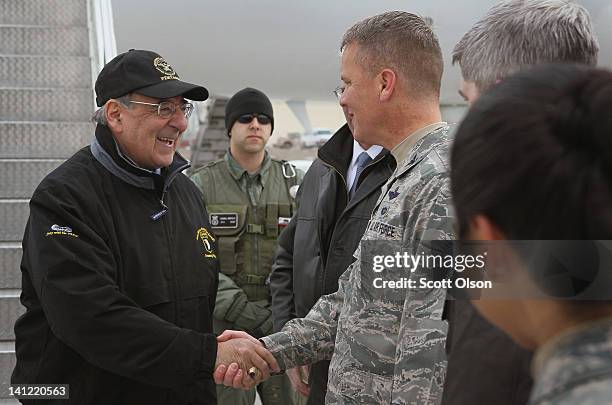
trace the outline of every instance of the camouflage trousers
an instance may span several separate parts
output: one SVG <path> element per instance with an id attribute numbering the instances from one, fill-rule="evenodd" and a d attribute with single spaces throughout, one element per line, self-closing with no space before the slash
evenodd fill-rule
<path id="1" fill-rule="evenodd" d="M 267 380 L 259 384 L 254 388 L 250 390 L 243 390 L 217 385 L 217 405 L 252 405 L 255 403 L 256 389 L 259 394 L 263 405 L 304 405 L 306 402 L 305 398 L 301 396 L 293 390 L 289 379 L 285 374 L 273 376 Z"/>

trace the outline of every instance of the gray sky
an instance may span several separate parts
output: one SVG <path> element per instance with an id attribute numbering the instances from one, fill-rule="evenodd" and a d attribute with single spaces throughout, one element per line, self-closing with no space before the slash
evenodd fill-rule
<path id="1" fill-rule="evenodd" d="M 307 0 L 233 0 L 113 0 L 113 6 L 116 36 L 119 53 L 135 47 L 156 50 L 177 70 L 183 79 L 205 85 L 214 94 L 229 95 L 246 86 L 257 87 L 274 98 L 333 100 L 331 90 L 339 84 L 339 45 L 343 32 L 355 22 L 368 16 L 391 10 L 405 10 L 431 17 L 440 40 L 446 62 L 442 98 L 443 103 L 457 103 L 461 101 L 457 93 L 459 76 L 458 69 L 450 66 L 450 51 L 459 38 L 496 1 L 490 0 Z M 601 44 L 600 64 L 612 68 L 612 0 L 580 0 L 592 14 Z"/>

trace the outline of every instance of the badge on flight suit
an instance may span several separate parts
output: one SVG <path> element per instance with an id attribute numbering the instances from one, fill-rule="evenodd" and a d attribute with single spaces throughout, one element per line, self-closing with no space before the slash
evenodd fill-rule
<path id="1" fill-rule="evenodd" d="M 289 223 L 291 219 L 290 217 L 278 217 L 278 224 L 279 230 L 281 230 L 288 226 Z"/>
<path id="2" fill-rule="evenodd" d="M 234 229 L 238 227 L 238 213 L 209 213 L 209 221 L 212 227 L 216 228 L 229 229 Z"/>

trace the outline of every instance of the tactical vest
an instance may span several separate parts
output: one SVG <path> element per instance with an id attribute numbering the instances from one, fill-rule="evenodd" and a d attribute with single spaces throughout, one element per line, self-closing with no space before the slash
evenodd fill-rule
<path id="1" fill-rule="evenodd" d="M 266 281 L 271 269 L 277 245 L 277 239 L 280 232 L 288 223 L 295 209 L 295 203 L 289 192 L 290 188 L 297 185 L 298 179 L 293 168 L 286 162 L 271 159 L 267 173 L 262 177 L 263 187 L 257 207 L 252 206 L 248 196 L 241 188 L 229 171 L 225 160 L 214 161 L 198 171 L 211 226 L 214 234 L 218 237 L 219 260 L 221 272 L 227 275 L 247 294 L 249 301 L 270 300 L 270 296 Z"/>

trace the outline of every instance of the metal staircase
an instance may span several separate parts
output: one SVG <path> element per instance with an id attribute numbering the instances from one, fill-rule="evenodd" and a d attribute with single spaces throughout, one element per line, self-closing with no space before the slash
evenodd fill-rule
<path id="1" fill-rule="evenodd" d="M 19 301 L 21 278 L 19 267 L 21 256 L 21 240 L 28 214 L 28 202 L 35 188 L 45 175 L 91 140 L 94 127 L 89 121 L 93 110 L 92 72 L 91 17 L 91 3 L 87 0 L 0 0 L 0 403 L 15 403 L 8 399 L 8 385 L 14 365 L 14 335 L 13 328 L 15 321 L 24 310 Z"/>
<path id="2" fill-rule="evenodd" d="M 197 135 L 195 144 L 192 149 L 191 161 L 192 171 L 204 165 L 209 162 L 223 157 L 229 147 L 229 139 L 225 127 L 225 105 L 228 101 L 228 97 L 214 96 L 201 105 L 205 110 L 200 113 L 201 123 Z"/>

